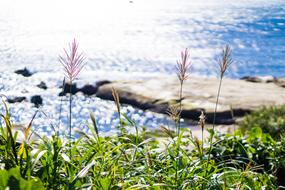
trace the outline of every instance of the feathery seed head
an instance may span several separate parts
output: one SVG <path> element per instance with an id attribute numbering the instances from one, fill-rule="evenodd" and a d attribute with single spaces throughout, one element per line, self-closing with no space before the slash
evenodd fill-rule
<path id="1" fill-rule="evenodd" d="M 234 62 L 231 56 L 232 51 L 229 45 L 226 45 L 222 52 L 221 59 L 220 58 L 218 63 L 219 65 L 221 79 L 223 77 L 225 72 L 230 65 Z"/>
<path id="2" fill-rule="evenodd" d="M 72 83 L 78 75 L 84 66 L 85 65 L 84 62 L 85 58 L 82 53 L 79 53 L 78 50 L 78 42 L 74 39 L 70 45 L 69 47 L 69 51 L 65 50 L 67 49 L 63 49 L 64 51 L 64 55 L 61 56 L 60 54 L 59 59 L 64 68 L 65 73 L 64 73 L 66 78 L 68 79 L 70 83 Z"/>
<path id="3" fill-rule="evenodd" d="M 169 116 L 174 122 L 178 122 L 180 118 L 180 111 L 178 106 L 177 105 L 174 105 L 170 106 L 166 112 Z"/>
<path id="4" fill-rule="evenodd" d="M 189 50 L 186 48 L 185 50 L 181 52 L 181 60 L 177 60 L 177 65 L 176 65 L 178 80 L 179 78 L 180 83 L 183 83 L 188 77 L 187 71 L 189 70 L 190 65 L 190 61 L 188 60 L 190 56 Z"/>

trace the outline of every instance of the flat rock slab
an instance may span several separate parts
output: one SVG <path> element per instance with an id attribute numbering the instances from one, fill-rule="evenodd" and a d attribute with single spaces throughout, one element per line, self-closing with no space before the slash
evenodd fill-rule
<path id="1" fill-rule="evenodd" d="M 216 124 L 230 124 L 234 123 L 236 118 L 244 116 L 245 114 L 264 106 L 272 106 L 285 104 L 285 89 L 273 83 L 253 83 L 242 80 L 224 79 L 222 83 L 221 93 L 216 118 Z M 166 113 L 169 107 L 178 103 L 179 85 L 178 79 L 174 77 L 159 77 L 144 80 L 126 81 L 115 81 L 111 83 L 100 86 L 97 92 L 97 96 L 104 99 L 113 100 L 111 91 L 113 86 L 118 91 L 121 103 L 125 103 L 135 106 L 144 110 L 148 110 L 160 113 Z M 181 115 L 182 117 L 198 121 L 201 110 L 206 111 L 207 120 L 208 124 L 212 122 L 214 117 L 215 104 L 218 90 L 219 80 L 215 78 L 195 77 L 191 77 L 184 83 L 182 105 L 183 109 Z"/>
<path id="2" fill-rule="evenodd" d="M 281 87 L 285 88 L 285 78 L 279 78 L 279 79 L 274 82 Z"/>

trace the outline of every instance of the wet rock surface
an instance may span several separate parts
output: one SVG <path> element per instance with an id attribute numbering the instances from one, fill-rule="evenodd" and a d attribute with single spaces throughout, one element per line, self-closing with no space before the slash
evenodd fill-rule
<path id="1" fill-rule="evenodd" d="M 60 92 L 59 96 L 63 96 L 70 93 L 70 90 L 72 94 L 76 94 L 77 92 L 81 92 L 85 95 L 89 96 L 94 95 L 97 93 L 99 87 L 103 85 L 110 84 L 111 82 L 107 80 L 97 81 L 94 85 L 92 84 L 86 84 L 80 88 L 79 87 L 78 88 L 76 83 L 74 83 L 71 85 L 68 83 L 65 84 L 63 89 L 62 92 Z M 62 88 L 61 86 L 60 88 Z"/>
<path id="2" fill-rule="evenodd" d="M 43 104 L 43 100 L 41 96 L 39 95 L 35 95 L 31 97 L 31 103 L 32 103 L 36 106 L 34 107 L 38 107 Z"/>
<path id="3" fill-rule="evenodd" d="M 96 93 L 98 89 L 98 87 L 93 85 L 88 84 L 86 85 L 85 85 L 81 88 L 77 91 L 79 91 L 86 95 L 90 95 L 88 96 L 92 95 L 96 94 Z"/>
<path id="4" fill-rule="evenodd" d="M 59 96 L 63 96 L 70 93 L 72 94 L 76 94 L 79 90 L 77 87 L 76 83 L 73 83 L 71 86 L 69 83 L 65 83 L 63 87 L 59 87 L 62 88 L 62 92 L 59 93 Z"/>
<path id="5" fill-rule="evenodd" d="M 96 81 L 96 86 L 99 87 L 106 84 L 110 84 L 112 82 L 108 80 L 102 80 L 97 82 Z"/>
<path id="6" fill-rule="evenodd" d="M 23 68 L 25 69 L 16 70 L 15 73 L 21 75 L 25 77 L 29 77 L 33 75 L 32 74 L 27 68 Z"/>
<path id="7" fill-rule="evenodd" d="M 37 85 L 37 87 L 45 90 L 47 89 L 47 86 L 45 82 L 39 82 L 41 83 Z"/>
<path id="8" fill-rule="evenodd" d="M 8 103 L 18 103 L 23 101 L 26 100 L 26 97 L 8 97 L 7 100 Z"/>
<path id="9" fill-rule="evenodd" d="M 233 124 L 237 118 L 239 118 L 252 111 L 264 106 L 280 105 L 285 103 L 285 89 L 273 83 L 263 82 L 259 83 L 255 83 L 242 80 L 224 79 L 222 84 L 221 95 L 219 100 L 218 109 L 216 116 L 216 124 Z M 114 87 L 119 93 L 121 103 L 129 104 L 144 110 L 148 110 L 160 113 L 165 113 L 170 106 L 177 104 L 178 100 L 179 84 L 178 80 L 174 77 L 167 77 L 159 78 L 160 77 L 145 80 L 129 81 L 115 81 L 111 83 L 100 86 L 96 95 L 102 99 L 113 100 L 112 93 L 112 87 Z M 181 117 L 193 120 L 198 120 L 201 110 L 205 111 L 208 124 L 213 122 L 216 98 L 219 80 L 214 78 L 192 77 L 185 83 L 183 91 L 182 110 Z"/>

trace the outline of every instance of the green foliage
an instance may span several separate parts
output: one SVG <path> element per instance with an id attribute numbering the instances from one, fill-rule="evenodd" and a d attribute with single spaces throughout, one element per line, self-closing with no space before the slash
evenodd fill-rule
<path id="1" fill-rule="evenodd" d="M 19 162 L 15 167 L 8 169 L 9 164 L 1 156 L 0 163 L 5 169 L 0 171 L 0 189 L 13 185 L 13 189 L 82 189 L 86 188 L 97 189 L 211 189 L 277 189 L 277 174 L 284 167 L 285 141 L 276 142 L 267 134 L 262 133 L 261 129 L 257 128 L 251 129 L 245 137 L 239 130 L 234 135 L 226 134 L 214 134 L 213 146 L 210 153 L 209 145 L 210 139 L 206 140 L 203 147 L 200 141 L 188 135 L 188 130 L 182 130 L 179 136 L 170 135 L 164 146 L 154 138 L 149 138 L 145 132 L 136 133 L 135 135 L 126 133 L 112 137 L 99 137 L 94 125 L 87 125 L 93 133 L 92 137 L 82 133 L 82 136 L 74 141 L 64 141 L 57 136 L 39 139 L 35 142 L 26 141 L 24 148 L 28 156 L 16 155 Z M 6 155 L 11 149 L 1 149 L 0 155 Z M 129 118 L 124 123 L 133 122 Z M 26 172 L 20 172 L 19 168 L 23 168 Z M 208 163 L 207 154 L 211 155 Z M 0 132 L 0 136 L 6 135 Z M 32 146 L 33 152 L 29 151 Z M 10 158 L 13 159 L 13 153 Z"/>
<path id="2" fill-rule="evenodd" d="M 276 139 L 280 139 L 280 135 L 284 134 L 285 130 L 285 105 L 277 107 L 269 107 L 267 108 L 265 107 L 260 110 L 254 112 L 245 117 L 243 121 L 240 125 L 242 131 L 244 132 L 254 127 L 259 127 L 261 128 L 263 132 L 268 133 L 274 138 Z"/>
<path id="3" fill-rule="evenodd" d="M 100 136 L 95 117 L 91 114 L 92 125 L 86 124 L 92 135 L 88 135 L 82 132 L 80 137 L 74 140 L 68 138 L 64 139 L 56 135 L 49 137 L 40 137 L 34 141 L 30 140 L 29 136 L 32 121 L 24 131 L 24 138 L 22 142 L 17 142 L 17 134 L 9 117 L 8 110 L 2 117 L 4 126 L 0 126 L 0 189 L 8 188 L 13 189 L 96 189 L 151 189 L 155 190 L 164 189 L 208 189 L 212 190 L 221 189 L 276 189 L 283 184 L 282 180 L 285 176 L 285 138 L 276 141 L 268 134 L 262 132 L 261 128 L 255 127 L 250 130 L 244 135 L 241 131 L 237 131 L 233 134 L 219 134 L 212 130 L 208 131 L 213 135 L 203 142 L 193 137 L 187 129 L 182 129 L 178 135 L 165 127 L 161 129 L 166 135 L 164 143 L 144 130 L 140 130 L 133 120 L 120 112 L 119 136 L 109 137 Z M 129 134 L 125 127 L 131 127 L 135 129 L 135 134 Z"/>
<path id="4" fill-rule="evenodd" d="M 0 170 L 0 189 L 6 189 L 8 186 L 10 189 L 17 190 L 32 190 L 36 189 L 39 190 L 43 190 L 45 189 L 42 183 L 38 178 L 24 179 L 21 176 L 20 171 L 18 167 L 14 168 L 9 169 L 11 170 Z"/>
<path id="5" fill-rule="evenodd" d="M 246 170 L 250 167 L 252 171 L 259 173 L 264 173 L 273 176 L 277 176 L 278 173 L 285 173 L 285 156 L 284 139 L 280 142 L 273 140 L 269 134 L 264 134 L 260 128 L 253 128 L 249 131 L 248 131 L 246 136 L 242 135 L 241 131 L 237 131 L 233 134 L 221 134 L 216 137 L 216 142 L 213 149 L 212 154 L 213 159 L 218 163 L 218 165 L 237 168 Z M 283 176 L 278 178 L 279 184 L 284 176 Z"/>

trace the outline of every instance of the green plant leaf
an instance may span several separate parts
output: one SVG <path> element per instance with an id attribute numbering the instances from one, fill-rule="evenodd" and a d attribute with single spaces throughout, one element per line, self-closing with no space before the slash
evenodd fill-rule
<path id="1" fill-rule="evenodd" d="M 8 171 L 4 170 L 0 170 L 0 189 L 5 189 L 7 185 L 9 177 Z"/>
<path id="2" fill-rule="evenodd" d="M 32 170 L 33 170 L 40 159 L 47 151 L 48 150 L 44 150 L 38 153 L 36 158 L 33 162 L 31 169 Z"/>
<path id="3" fill-rule="evenodd" d="M 74 180 L 76 180 L 78 178 L 83 178 L 88 172 L 91 167 L 95 164 L 95 160 L 91 160 L 93 161 L 87 165 L 79 172 L 78 173 L 75 178 Z"/>

